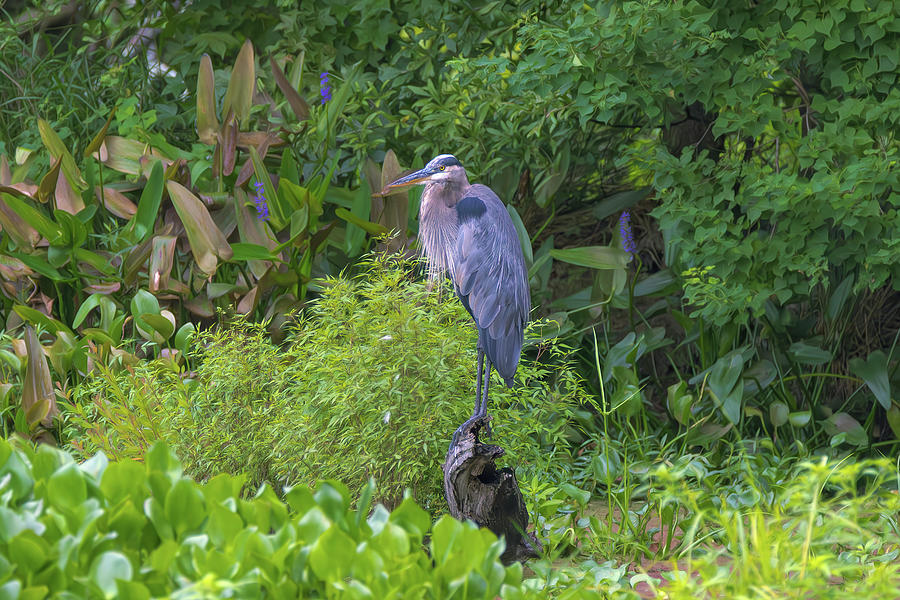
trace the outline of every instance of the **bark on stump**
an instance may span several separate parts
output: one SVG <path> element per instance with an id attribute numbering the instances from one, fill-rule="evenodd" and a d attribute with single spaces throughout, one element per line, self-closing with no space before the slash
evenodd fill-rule
<path id="1" fill-rule="evenodd" d="M 509 468 L 497 469 L 494 461 L 505 453 L 498 445 L 480 443 L 477 432 L 487 426 L 491 418 L 486 416 L 469 419 L 454 434 L 443 466 L 445 495 L 452 516 L 461 520 L 470 519 L 480 526 L 485 527 L 506 540 L 506 549 L 500 559 L 506 564 L 538 556 L 541 546 L 535 537 L 526 531 L 528 523 L 527 511 L 513 471 Z"/>

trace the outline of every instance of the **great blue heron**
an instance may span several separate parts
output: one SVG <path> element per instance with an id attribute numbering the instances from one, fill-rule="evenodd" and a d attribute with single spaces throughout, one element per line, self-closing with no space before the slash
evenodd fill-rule
<path id="1" fill-rule="evenodd" d="M 463 166 L 453 155 L 443 154 L 434 158 L 422 169 L 388 184 L 382 194 L 410 185 L 424 184 L 419 215 L 420 222 L 419 235 L 428 263 L 429 276 L 433 278 L 449 275 L 458 298 L 473 318 L 478 329 L 476 395 L 473 418 L 486 416 L 490 375 L 492 365 L 510 388 L 521 356 L 525 325 L 531 308 L 528 278 L 522 249 L 513 223 L 502 201 L 489 187 L 479 184 L 470 184 Z"/>

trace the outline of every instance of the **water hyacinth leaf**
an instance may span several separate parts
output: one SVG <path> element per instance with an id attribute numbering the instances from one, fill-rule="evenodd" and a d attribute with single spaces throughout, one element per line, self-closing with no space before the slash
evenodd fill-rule
<path id="1" fill-rule="evenodd" d="M 570 249 L 553 249 L 549 252 L 554 259 L 571 264 L 596 269 L 625 269 L 630 255 L 620 248 L 605 246 L 590 246 Z"/>
<path id="2" fill-rule="evenodd" d="M 132 219 L 137 211 L 137 206 L 126 196 L 122 192 L 110 187 L 105 187 L 95 186 L 95 195 L 98 201 L 108 211 L 117 217 L 128 220 Z"/>
<path id="3" fill-rule="evenodd" d="M 284 95 L 296 117 L 299 121 L 308 120 L 310 117 L 310 111 L 309 106 L 303 98 L 291 84 L 273 57 L 270 57 L 270 65 L 277 85 Z"/>
<path id="4" fill-rule="evenodd" d="M 348 575 L 350 567 L 356 554 L 356 545 L 350 537 L 339 528 L 336 524 L 332 524 L 316 541 L 309 553 L 309 564 L 316 576 L 323 581 L 334 581 L 342 579 Z"/>
<path id="5" fill-rule="evenodd" d="M 879 404 L 886 410 L 891 407 L 891 396 L 887 357 L 883 351 L 877 350 L 869 355 L 865 361 L 860 358 L 854 358 L 849 361 L 850 371 L 863 379 L 875 396 Z"/>
<path id="6" fill-rule="evenodd" d="M 59 413 L 57 406 L 48 364 L 41 345 L 32 326 L 27 324 L 25 334 L 25 342 L 27 361 L 25 377 L 22 392 L 22 406 L 29 428 L 33 428 L 39 423 L 46 427 L 50 426 L 53 418 Z"/>
<path id="7" fill-rule="evenodd" d="M 213 221 L 208 211 L 201 201 L 186 188 L 174 181 L 167 181 L 166 187 L 178 215 L 181 220 L 190 243 L 192 253 L 200 270 L 209 275 L 215 272 L 219 259 L 228 260 L 232 257 L 232 251 L 224 235 Z"/>
<path id="8" fill-rule="evenodd" d="M 792 343 L 788 349 L 788 354 L 796 361 L 801 364 L 812 365 L 819 365 L 829 362 L 833 357 L 832 353 L 821 348 L 803 341 L 800 341 Z"/>
<path id="9" fill-rule="evenodd" d="M 108 551 L 101 554 L 94 559 L 90 569 L 91 580 L 101 589 L 106 597 L 110 598 L 116 596 L 117 590 L 116 580 L 130 581 L 133 575 L 133 567 L 126 556 L 116 551 Z"/>
<path id="10" fill-rule="evenodd" d="M 212 146 L 216 141 L 216 133 L 220 127 L 216 116 L 214 75 L 211 60 L 208 54 L 203 54 L 200 62 L 197 87 L 197 124 L 198 136 L 202 143 Z"/>
<path id="11" fill-rule="evenodd" d="M 80 192 L 87 189 L 87 185 L 76 165 L 73 157 L 57 134 L 52 128 L 48 122 L 42 119 L 38 119 L 38 127 L 40 136 L 44 145 L 54 159 L 61 161 L 62 170 L 71 185 Z"/>
<path id="12" fill-rule="evenodd" d="M 775 428 L 780 427 L 789 421 L 789 408 L 784 402 L 776 401 L 769 405 L 769 418 Z"/>
<path id="13" fill-rule="evenodd" d="M 100 149 L 110 125 L 116 113 L 118 106 L 114 106 L 109 115 L 104 125 L 91 141 L 85 149 L 83 154 L 85 158 L 89 158 Z"/>
<path id="14" fill-rule="evenodd" d="M 227 90 L 223 102 L 222 114 L 228 114 L 231 110 L 241 124 L 245 123 L 250 111 L 253 93 L 255 86 L 255 62 L 253 46 L 248 38 L 242 46 L 236 59 Z"/>

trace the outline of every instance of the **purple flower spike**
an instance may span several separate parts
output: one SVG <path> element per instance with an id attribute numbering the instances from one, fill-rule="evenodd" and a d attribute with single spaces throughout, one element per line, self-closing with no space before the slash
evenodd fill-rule
<path id="1" fill-rule="evenodd" d="M 619 221 L 619 231 L 623 249 L 630 254 L 634 254 L 636 251 L 636 247 L 633 239 L 633 235 L 630 223 L 630 213 L 626 211 L 621 214 Z"/>
<path id="2" fill-rule="evenodd" d="M 331 88 L 329 84 L 329 72 L 324 72 L 320 74 L 320 82 L 321 104 L 326 104 L 331 98 Z"/>
<path id="3" fill-rule="evenodd" d="M 264 193 L 264 184 L 258 181 L 253 184 L 256 190 L 256 195 L 253 199 L 255 203 L 258 218 L 264 220 L 268 220 L 269 214 L 267 203 Z"/>

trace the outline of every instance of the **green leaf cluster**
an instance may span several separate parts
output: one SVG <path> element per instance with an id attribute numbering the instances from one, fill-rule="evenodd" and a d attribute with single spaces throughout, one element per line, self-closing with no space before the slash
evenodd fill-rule
<path id="1" fill-rule="evenodd" d="M 352 509 L 347 487 L 337 482 L 324 482 L 314 490 L 303 486 L 288 489 L 282 501 L 266 486 L 249 499 L 241 496 L 243 479 L 223 473 L 200 485 L 183 475 L 181 464 L 164 443 L 155 444 L 141 461 L 110 462 L 101 452 L 79 465 L 69 454 L 44 444 L 36 450 L 0 439 L 0 595 L 7 597 L 114 598 L 189 597 L 193 598 L 402 597 L 431 598 L 539 598 L 534 585 L 524 584 L 522 565 L 503 566 L 498 559 L 505 545 L 490 532 L 445 516 L 436 523 L 408 497 L 391 512 L 379 505 L 372 508 L 373 483 L 363 487 L 357 507 Z"/>

